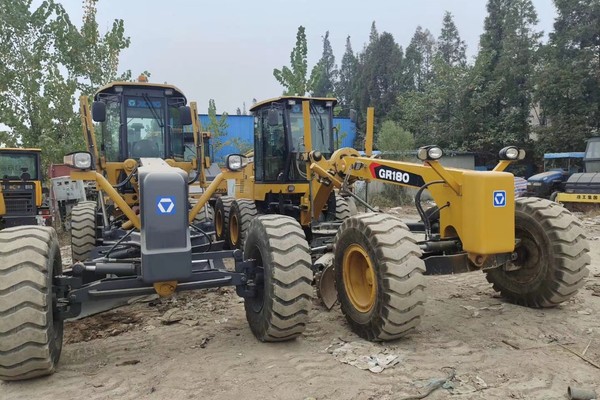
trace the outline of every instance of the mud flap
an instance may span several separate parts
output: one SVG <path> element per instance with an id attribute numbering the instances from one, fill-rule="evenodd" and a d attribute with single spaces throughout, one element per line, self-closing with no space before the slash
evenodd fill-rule
<path id="1" fill-rule="evenodd" d="M 333 253 L 326 253 L 315 262 L 315 267 L 317 267 L 319 272 L 315 276 L 317 292 L 317 295 L 327 310 L 331 310 L 337 301 L 337 292 L 335 284 L 335 278 L 333 264 Z"/>

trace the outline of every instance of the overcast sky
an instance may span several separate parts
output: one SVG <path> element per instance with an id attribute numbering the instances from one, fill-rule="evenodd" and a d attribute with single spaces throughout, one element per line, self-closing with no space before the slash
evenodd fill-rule
<path id="1" fill-rule="evenodd" d="M 150 81 L 177 85 L 187 95 L 188 99 L 197 101 L 201 114 L 206 112 L 209 98 L 215 99 L 217 111 L 233 113 L 245 102 L 248 109 L 253 98 L 260 100 L 280 95 L 283 89 L 273 77 L 273 69 L 288 65 L 298 26 L 305 26 L 307 35 L 309 68 L 319 59 L 322 52 L 322 36 L 328 30 L 338 66 L 345 49 L 345 39 L 349 34 L 355 54 L 368 40 L 371 23 L 375 21 L 379 32 L 388 31 L 405 50 L 418 24 L 430 30 L 435 37 L 439 36 L 443 16 L 446 9 L 452 13 L 461 36 L 466 41 L 469 59 L 475 56 L 486 13 L 486 0 L 347 0 L 343 1 L 223 0 L 204 1 L 162 0 L 99 0 L 97 20 L 103 33 L 116 17 L 124 19 L 126 33 L 131 39 L 131 46 L 121 53 L 120 71 L 130 69 L 135 74 L 147 69 L 152 75 Z M 547 33 L 551 31 L 556 13 L 551 0 L 533 0 L 539 19 L 538 29 Z M 75 24 L 80 25 L 82 16 L 82 0 L 58 0 L 63 4 Z"/>

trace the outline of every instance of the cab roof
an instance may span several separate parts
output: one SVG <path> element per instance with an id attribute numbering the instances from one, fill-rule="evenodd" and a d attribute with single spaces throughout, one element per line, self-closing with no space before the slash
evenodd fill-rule
<path id="1" fill-rule="evenodd" d="M 125 86 L 135 88 L 135 87 L 140 88 L 155 89 L 153 88 L 166 89 L 173 89 L 175 97 L 183 97 L 187 101 L 186 97 L 180 89 L 175 86 L 167 84 L 161 84 L 145 82 L 136 82 L 120 81 L 116 81 L 108 84 L 98 89 L 94 95 L 95 100 L 99 93 L 117 93 L 115 89 L 117 87 L 121 87 Z"/>
<path id="2" fill-rule="evenodd" d="M 291 100 L 295 100 L 300 102 L 305 100 L 328 101 L 332 101 L 334 107 L 337 103 L 337 99 L 335 98 L 314 97 L 298 96 L 280 96 L 280 97 L 268 99 L 257 103 L 250 108 L 251 112 L 266 105 L 273 103 L 277 103 L 286 101 Z"/>
<path id="3" fill-rule="evenodd" d="M 0 148 L 0 152 L 8 151 L 13 152 L 32 152 L 41 153 L 41 149 L 37 148 Z"/>

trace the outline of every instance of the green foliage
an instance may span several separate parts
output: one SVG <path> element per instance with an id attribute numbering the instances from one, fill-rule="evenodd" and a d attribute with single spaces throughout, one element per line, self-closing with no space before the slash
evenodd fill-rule
<path id="1" fill-rule="evenodd" d="M 387 120 L 382 123 L 379 134 L 376 142 L 378 150 L 382 151 L 383 157 L 387 159 L 406 160 L 406 152 L 414 150 L 415 142 L 412 134 L 401 127 L 395 121 Z M 378 205 L 382 207 L 391 207 L 400 204 L 406 204 L 411 202 L 411 196 L 408 195 L 406 188 L 396 185 L 388 184 L 384 186 L 382 196 L 377 196 L 372 200 L 376 200 Z"/>
<path id="2" fill-rule="evenodd" d="M 540 154 L 550 151 L 582 151 L 585 147 L 585 140 L 591 136 L 600 134 L 600 59 L 598 51 L 600 47 L 600 2 L 596 0 L 555 0 L 558 15 L 548 42 L 541 50 L 541 64 L 537 77 L 538 88 L 536 97 L 541 107 L 541 125 L 537 130 Z"/>
<path id="3" fill-rule="evenodd" d="M 98 0 L 84 0 L 83 6 L 84 12 L 83 22 L 78 35 L 74 35 L 74 41 L 69 55 L 73 65 L 73 73 L 78 79 L 78 88 L 82 93 L 90 95 L 101 86 L 115 80 L 131 80 L 131 72 L 127 71 L 124 75 L 117 77 L 117 71 L 120 52 L 130 46 L 130 38 L 124 35 L 124 21 L 120 19 L 114 20 L 111 28 L 103 36 L 99 31 L 98 24 L 96 20 L 96 11 Z"/>
<path id="4" fill-rule="evenodd" d="M 413 135 L 408 131 L 407 131 L 394 121 L 389 120 L 382 123 L 379 134 L 376 141 L 378 149 L 383 152 L 394 153 L 399 153 L 415 149 L 415 141 Z"/>
<path id="5" fill-rule="evenodd" d="M 129 39 L 124 39 L 123 20 L 116 20 L 108 33 L 100 38 L 95 20 L 96 10 L 96 0 L 87 0 L 84 4 L 84 19 L 80 30 L 71 22 L 63 6 L 53 0 L 45 0 L 36 8 L 31 0 L 0 1 L 0 52 L 2 59 L 0 66 L 0 120 L 8 129 L 0 133 L 0 144 L 17 145 L 43 148 L 44 171 L 49 163 L 61 161 L 64 153 L 84 148 L 78 114 L 74 111 L 75 94 L 78 89 L 88 93 L 114 76 L 116 72 L 119 51 L 129 45 Z"/>
<path id="6" fill-rule="evenodd" d="M 454 22 L 452 14 L 450 12 L 446 11 L 444 16 L 442 29 L 437 44 L 437 56 L 441 58 L 447 66 L 464 66 L 466 63 L 466 44 L 460 37 L 458 30 Z"/>
<path id="7" fill-rule="evenodd" d="M 219 153 L 221 149 L 230 143 L 225 140 L 226 137 L 227 129 L 229 125 L 227 121 L 228 114 L 225 112 L 220 116 L 222 117 L 217 117 L 217 110 L 214 99 L 209 100 L 208 112 L 209 124 L 205 129 L 211 133 L 211 137 L 213 150 L 213 154 Z"/>
<path id="8" fill-rule="evenodd" d="M 290 67 L 284 65 L 281 69 L 274 69 L 273 74 L 276 79 L 285 89 L 284 95 L 293 95 L 304 96 L 307 92 L 311 92 L 313 88 L 315 79 L 319 76 L 321 67 L 317 66 L 312 70 L 310 78 L 307 79 L 308 66 L 307 61 L 307 44 L 305 30 L 304 26 L 299 26 L 296 38 L 296 44 L 290 55 Z"/>
<path id="9" fill-rule="evenodd" d="M 418 28 L 408 49 L 405 69 L 408 79 L 406 88 L 410 90 L 404 92 L 399 96 L 398 105 L 393 114 L 403 127 L 414 134 L 416 146 L 436 144 L 446 149 L 460 149 L 463 143 L 462 128 L 462 105 L 461 98 L 468 70 L 465 59 L 465 46 L 454 24 L 451 14 L 447 13 L 444 17 L 442 32 L 436 43 L 432 43 L 431 35 Z M 434 48 L 437 48 L 431 64 L 428 60 Z M 422 52 L 426 55 L 416 56 Z"/>
<path id="10" fill-rule="evenodd" d="M 465 143 L 471 150 L 495 152 L 506 145 L 528 146 L 530 131 L 529 116 L 532 105 L 532 95 L 534 84 L 532 77 L 536 63 L 536 53 L 541 35 L 533 29 L 537 22 L 536 13 L 530 0 L 488 0 L 488 12 L 480 42 L 480 50 L 474 67 L 471 71 L 467 93 Z"/>
<path id="11" fill-rule="evenodd" d="M 357 71 L 357 66 L 358 60 L 353 52 L 350 40 L 350 36 L 347 36 L 346 43 L 345 52 L 342 58 L 341 65 L 339 72 L 339 80 L 335 86 L 336 92 L 336 96 L 339 102 L 340 110 L 338 115 L 343 116 L 348 116 L 350 108 L 352 107 L 352 100 Z"/>
<path id="12" fill-rule="evenodd" d="M 328 97 L 333 95 L 334 91 L 334 83 L 337 81 L 339 72 L 335 63 L 335 59 L 329 39 L 329 32 L 328 30 L 323 38 L 323 51 L 321 59 L 317 62 L 316 71 L 317 74 L 314 81 L 314 86 L 312 90 L 312 95 L 316 97 Z"/>
<path id="13" fill-rule="evenodd" d="M 391 34 L 386 32 L 379 35 L 373 25 L 370 42 L 360 55 L 359 53 L 354 94 L 354 101 L 359 117 L 365 118 L 367 107 L 371 106 L 375 108 L 376 121 L 384 119 L 393 109 L 400 90 L 403 53 Z"/>
<path id="14" fill-rule="evenodd" d="M 404 77 L 405 89 L 409 90 L 424 91 L 426 86 L 432 80 L 432 74 L 435 40 L 432 35 L 427 29 L 423 30 L 420 25 L 418 26 L 409 46 L 407 48 L 403 66 L 405 71 Z"/>

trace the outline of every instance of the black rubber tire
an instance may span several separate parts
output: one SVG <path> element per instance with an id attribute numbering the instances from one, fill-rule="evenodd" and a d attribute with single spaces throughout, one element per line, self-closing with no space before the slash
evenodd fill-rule
<path id="1" fill-rule="evenodd" d="M 336 207 L 335 214 L 335 219 L 339 221 L 342 221 L 348 218 L 352 215 L 351 212 L 350 207 L 348 203 L 345 198 L 339 195 L 336 195 L 335 198 Z"/>
<path id="2" fill-rule="evenodd" d="M 215 205 L 215 235 L 217 240 L 221 241 L 225 241 L 224 245 L 224 249 L 229 249 L 227 241 L 227 236 L 229 220 L 231 205 L 235 199 L 229 196 L 221 196 L 216 200 Z"/>
<path id="3" fill-rule="evenodd" d="M 426 266 L 421 258 L 421 251 L 406 225 L 394 216 L 378 213 L 364 213 L 345 220 L 339 229 L 334 240 L 334 262 L 336 286 L 341 309 L 353 331 L 362 338 L 372 341 L 394 340 L 403 336 L 416 328 L 420 323 L 425 311 L 425 279 L 423 275 Z M 357 245 L 366 253 L 374 271 L 375 295 L 369 309 L 361 311 L 351 302 L 344 280 L 344 256 L 351 245 Z"/>
<path id="4" fill-rule="evenodd" d="M 262 215 L 252 219 L 244 249 L 244 258 L 256 260 L 262 271 L 257 280 L 258 296 L 251 298 L 245 298 L 246 317 L 252 332 L 261 341 L 269 342 L 291 340 L 302 334 L 306 328 L 312 303 L 313 288 L 310 250 L 303 230 L 297 221 L 291 217 L 278 215 Z"/>
<path id="5" fill-rule="evenodd" d="M 193 223 L 196 224 L 200 224 L 206 222 L 213 222 L 214 220 L 214 214 L 215 214 L 214 210 L 210 204 L 205 204 L 205 206 L 200 209 L 200 210 L 195 217 Z M 197 200 L 195 199 L 190 199 L 190 204 L 192 208 L 197 204 Z M 207 212 L 204 212 L 206 208 Z"/>
<path id="6" fill-rule="evenodd" d="M 242 249 L 244 244 L 251 221 L 255 218 L 258 214 L 254 201 L 246 199 L 237 199 L 232 202 L 229 215 L 227 235 L 226 241 L 230 249 Z"/>
<path id="7" fill-rule="evenodd" d="M 73 262 L 87 260 L 96 245 L 96 202 L 90 201 L 82 201 L 74 206 L 71 213 L 71 242 L 72 258 Z"/>
<path id="8" fill-rule="evenodd" d="M 545 199 L 530 197 L 516 198 L 515 207 L 515 237 L 522 240 L 515 250 L 518 257 L 513 264 L 522 265 L 521 269 L 510 271 L 500 268 L 490 270 L 486 275 L 488 281 L 493 284 L 493 288 L 511 302 L 528 307 L 554 307 L 574 296 L 584 283 L 584 279 L 589 273 L 587 266 L 590 264 L 589 245 L 580 222 L 566 209 L 560 205 Z"/>
<path id="9" fill-rule="evenodd" d="M 559 193 L 558 191 L 555 191 L 550 194 L 549 199 L 551 201 L 556 202 L 556 199 Z"/>
<path id="10" fill-rule="evenodd" d="M 358 208 L 354 199 L 355 198 L 350 197 L 346 197 L 345 199 L 348 205 L 350 213 L 351 216 L 359 214 L 358 213 Z"/>
<path id="11" fill-rule="evenodd" d="M 63 333 L 63 322 L 53 318 L 53 300 L 52 277 L 61 274 L 62 270 L 61 256 L 56 232 L 52 227 L 20 226 L 0 231 L 0 380 L 22 380 L 52 374 L 59 360 L 62 347 Z"/>

